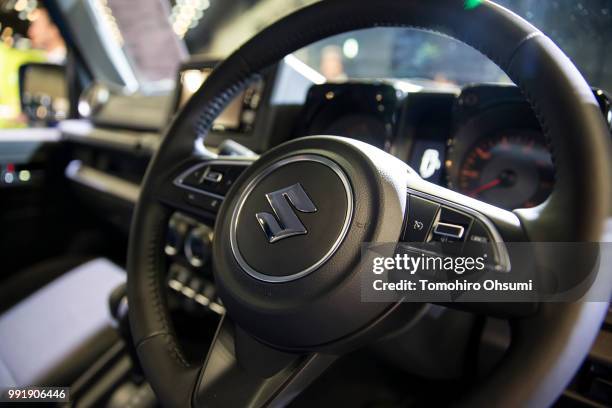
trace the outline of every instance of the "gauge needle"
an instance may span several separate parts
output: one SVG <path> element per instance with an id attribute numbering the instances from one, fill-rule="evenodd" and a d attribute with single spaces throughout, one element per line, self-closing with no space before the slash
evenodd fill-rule
<path id="1" fill-rule="evenodd" d="M 480 193 L 484 191 L 488 190 L 500 184 L 502 180 L 499 178 L 497 178 L 485 184 L 480 186 L 473 190 L 468 193 L 469 196 L 474 197 Z"/>

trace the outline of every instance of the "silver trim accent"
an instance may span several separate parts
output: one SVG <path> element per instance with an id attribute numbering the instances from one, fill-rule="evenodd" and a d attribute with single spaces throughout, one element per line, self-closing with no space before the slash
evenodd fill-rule
<path id="1" fill-rule="evenodd" d="M 149 153 L 154 153 L 158 148 L 162 139 L 162 135 L 156 132 L 144 131 L 114 130 L 95 127 L 89 120 L 79 119 L 69 119 L 60 122 L 55 130 L 60 138 L 84 144 L 101 146 L 130 151 L 139 151 Z M 218 151 L 217 147 L 207 145 L 205 148 L 208 153 L 212 153 L 216 155 Z M 30 131 L 36 129 L 24 129 L 23 131 Z"/>
<path id="2" fill-rule="evenodd" d="M 489 232 L 490 232 L 494 242 L 501 245 L 493 245 L 494 249 L 499 258 L 500 267 L 502 272 L 509 272 L 511 269 L 510 259 L 504 241 L 491 221 L 486 216 L 471 208 L 446 199 L 436 195 L 426 193 L 409 187 L 407 189 L 407 193 L 433 201 L 441 205 L 445 205 L 461 212 L 467 213 L 482 222 Z"/>
<path id="3" fill-rule="evenodd" d="M 453 238 L 460 239 L 462 238 L 465 231 L 464 227 L 459 225 L 441 222 L 437 221 L 439 222 L 436 222 L 433 230 L 433 233 L 439 235 Z M 446 232 L 438 231 L 438 226 L 443 226 L 452 228 L 456 230 L 458 232 L 454 233 L 450 233 Z"/>
<path id="4" fill-rule="evenodd" d="M 289 157 L 278 161 L 269 166 L 250 181 L 241 194 L 233 211 L 230 226 L 230 244 L 234 257 L 244 271 L 254 278 L 265 282 L 274 283 L 280 283 L 292 281 L 303 277 L 313 272 L 323 265 L 337 250 L 348 232 L 354 209 L 353 194 L 351 185 L 349 179 L 339 165 L 331 160 L 321 156 L 309 154 L 303 154 Z M 342 228 L 338 236 L 327 253 L 319 260 L 309 267 L 292 275 L 284 276 L 272 276 L 257 271 L 250 266 L 243 257 L 239 250 L 237 240 L 236 232 L 238 219 L 247 198 L 259 182 L 271 173 L 279 168 L 292 163 L 308 161 L 322 164 L 330 168 L 340 179 L 345 189 L 347 201 L 347 210 Z"/>
<path id="5" fill-rule="evenodd" d="M 61 137 L 60 131 L 56 128 L 18 128 L 16 129 L 2 129 L 0 132 L 0 143 L 46 143 L 59 141 Z"/>
<path id="6" fill-rule="evenodd" d="M 137 202 L 140 192 L 140 186 L 120 178 L 108 174 L 91 167 L 82 164 L 81 160 L 73 160 L 67 166 L 65 170 L 65 174 L 67 178 L 80 184 L 104 193 L 112 195 L 133 204 Z"/>
<path id="7" fill-rule="evenodd" d="M 156 151 L 161 139 L 161 135 L 151 132 L 143 132 L 123 130 L 112 130 L 95 127 L 92 123 L 87 120 L 76 120 L 72 119 L 63 121 L 58 125 L 58 128 L 64 138 L 68 140 L 89 144 L 121 149 L 130 151 L 139 150 L 144 150 L 150 152 Z"/>

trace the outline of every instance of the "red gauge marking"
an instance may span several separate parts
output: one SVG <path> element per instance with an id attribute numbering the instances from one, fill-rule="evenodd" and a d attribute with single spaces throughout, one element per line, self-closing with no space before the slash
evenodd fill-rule
<path id="1" fill-rule="evenodd" d="M 495 187 L 501 183 L 501 178 L 497 178 L 485 184 L 480 186 L 473 190 L 469 192 L 468 193 L 469 196 L 474 197 L 480 193 Z"/>
<path id="2" fill-rule="evenodd" d="M 461 173 L 463 176 L 471 178 L 475 178 L 479 177 L 479 172 L 478 172 L 474 170 L 463 169 Z"/>

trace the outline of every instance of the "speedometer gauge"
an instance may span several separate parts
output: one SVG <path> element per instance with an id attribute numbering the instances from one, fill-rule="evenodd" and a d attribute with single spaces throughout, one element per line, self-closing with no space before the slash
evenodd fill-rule
<path id="1" fill-rule="evenodd" d="M 464 194 L 500 207 L 508 209 L 533 207 L 544 201 L 549 195 L 553 187 L 554 179 L 554 169 L 550 153 L 544 143 L 540 132 L 533 130 L 504 131 L 489 137 L 483 137 L 477 140 L 467 151 L 459 164 L 456 189 Z"/>

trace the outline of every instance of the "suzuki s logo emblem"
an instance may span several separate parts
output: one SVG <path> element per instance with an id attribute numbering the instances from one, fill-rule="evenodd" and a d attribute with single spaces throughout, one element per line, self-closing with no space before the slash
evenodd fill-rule
<path id="1" fill-rule="evenodd" d="M 308 232 L 294 211 L 294 209 L 300 212 L 307 213 L 313 213 L 318 210 L 307 194 L 299 182 L 291 186 L 266 194 L 266 197 L 274 213 L 260 212 L 255 215 L 258 222 L 268 239 L 269 244 L 292 236 L 305 234 Z"/>

